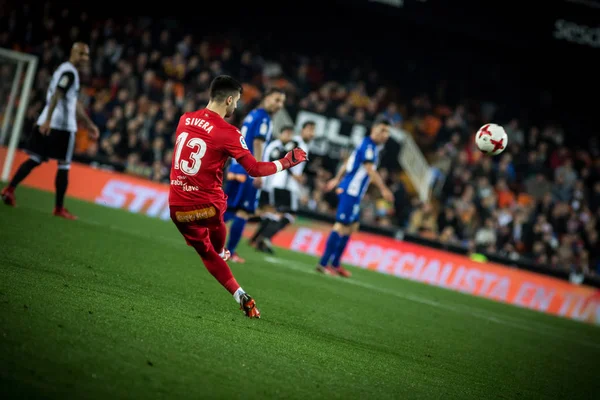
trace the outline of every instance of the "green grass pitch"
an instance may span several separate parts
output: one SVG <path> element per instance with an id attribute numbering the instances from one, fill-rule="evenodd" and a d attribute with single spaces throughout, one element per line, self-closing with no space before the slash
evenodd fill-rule
<path id="1" fill-rule="evenodd" d="M 107 399 L 295 398 L 300 399 L 557 399 L 598 398 L 600 385 L 600 328 L 356 268 L 350 280 L 319 275 L 314 271 L 315 257 L 281 250 L 269 258 L 242 245 L 239 252 L 248 259 L 246 265 L 230 265 L 240 285 L 255 298 L 263 316 L 260 320 L 247 320 L 229 294 L 210 276 L 193 250 L 186 245 L 172 223 L 69 199 L 68 206 L 81 220 L 68 221 L 52 217 L 53 195 L 25 188 L 18 189 L 18 208 L 0 207 L 0 394 L 2 398 Z"/>

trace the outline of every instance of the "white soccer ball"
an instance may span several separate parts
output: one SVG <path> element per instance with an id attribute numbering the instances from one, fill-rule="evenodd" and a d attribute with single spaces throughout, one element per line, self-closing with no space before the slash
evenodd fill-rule
<path id="1" fill-rule="evenodd" d="M 477 132 L 475 138 L 475 142 L 479 150 L 490 155 L 497 155 L 503 152 L 506 148 L 508 140 L 507 134 L 502 126 L 490 123 L 481 127 Z"/>

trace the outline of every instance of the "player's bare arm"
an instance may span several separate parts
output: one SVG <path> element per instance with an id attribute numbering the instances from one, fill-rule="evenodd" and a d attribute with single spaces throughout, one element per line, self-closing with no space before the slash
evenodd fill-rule
<path id="1" fill-rule="evenodd" d="M 39 126 L 39 131 L 44 135 L 48 135 L 51 129 L 50 127 L 52 116 L 57 105 L 60 100 L 64 98 L 65 94 L 62 90 L 56 90 L 51 97 L 50 101 L 48 105 L 48 112 L 47 117 L 43 124 Z"/>
<path id="2" fill-rule="evenodd" d="M 336 176 L 327 182 L 325 190 L 327 191 L 331 191 L 332 190 L 339 185 L 340 182 L 345 173 L 347 165 L 347 160 L 343 162 L 341 166 L 338 170 Z"/>
<path id="3" fill-rule="evenodd" d="M 91 139 L 96 140 L 99 138 L 99 131 L 98 127 L 94 124 L 85 111 L 83 105 L 78 100 L 76 110 L 77 119 L 83 121 L 84 124 L 89 131 L 89 135 Z"/>
<path id="4" fill-rule="evenodd" d="M 390 189 L 386 186 L 383 180 L 380 175 L 375 168 L 373 163 L 363 163 L 364 166 L 372 182 L 377 186 L 380 191 L 382 196 L 386 201 L 390 202 L 394 202 L 394 196 Z"/>
<path id="5" fill-rule="evenodd" d="M 264 138 L 255 138 L 253 142 L 254 155 L 257 161 L 258 159 L 259 161 L 263 159 L 263 147 L 265 142 Z"/>
<path id="6" fill-rule="evenodd" d="M 293 174 L 292 177 L 295 181 L 302 185 L 304 185 L 306 182 L 306 176 L 302 174 Z"/>
<path id="7" fill-rule="evenodd" d="M 256 160 L 262 160 L 263 158 L 263 154 L 264 138 L 259 137 L 259 138 L 254 139 L 253 144 L 254 153 Z M 262 181 L 261 177 L 256 177 L 253 182 L 253 186 L 257 188 L 261 188 L 262 186 Z"/>

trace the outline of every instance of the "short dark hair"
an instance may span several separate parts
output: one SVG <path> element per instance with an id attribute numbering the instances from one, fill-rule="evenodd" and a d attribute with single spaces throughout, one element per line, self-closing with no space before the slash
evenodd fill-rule
<path id="1" fill-rule="evenodd" d="M 210 96 L 211 100 L 224 101 L 227 97 L 232 96 L 238 93 L 242 94 L 243 90 L 242 85 L 236 80 L 230 76 L 226 75 L 219 75 L 212 80 L 210 87 Z"/>
<path id="2" fill-rule="evenodd" d="M 270 87 L 265 93 L 263 97 L 264 98 L 274 93 L 286 94 L 286 93 L 283 89 L 276 87 Z"/>
<path id="3" fill-rule="evenodd" d="M 388 126 L 391 126 L 392 124 L 390 120 L 384 117 L 380 117 L 376 118 L 373 124 L 373 126 L 381 124 Z"/>
<path id="4" fill-rule="evenodd" d="M 372 129 L 376 126 L 382 124 L 388 126 L 392 126 L 392 125 L 390 120 L 384 117 L 377 117 L 373 122 L 370 128 L 371 128 L 366 135 L 370 137 L 372 132 Z"/>
<path id="5" fill-rule="evenodd" d="M 289 130 L 294 131 L 294 126 L 290 125 L 285 125 L 281 127 L 280 132 L 281 133 Z"/>
<path id="6" fill-rule="evenodd" d="M 305 121 L 302 125 L 302 129 L 306 128 L 308 126 L 316 126 L 316 125 L 315 121 L 309 120 L 307 121 Z"/>

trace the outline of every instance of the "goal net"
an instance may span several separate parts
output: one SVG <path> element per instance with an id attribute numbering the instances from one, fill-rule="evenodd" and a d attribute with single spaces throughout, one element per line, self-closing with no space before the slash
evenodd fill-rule
<path id="1" fill-rule="evenodd" d="M 38 61 L 36 56 L 3 48 L 0 48 L 0 162 L 1 170 L 0 181 L 7 181 L 9 178 L 15 154 L 21 137 L 25 117 L 29 101 Z"/>

